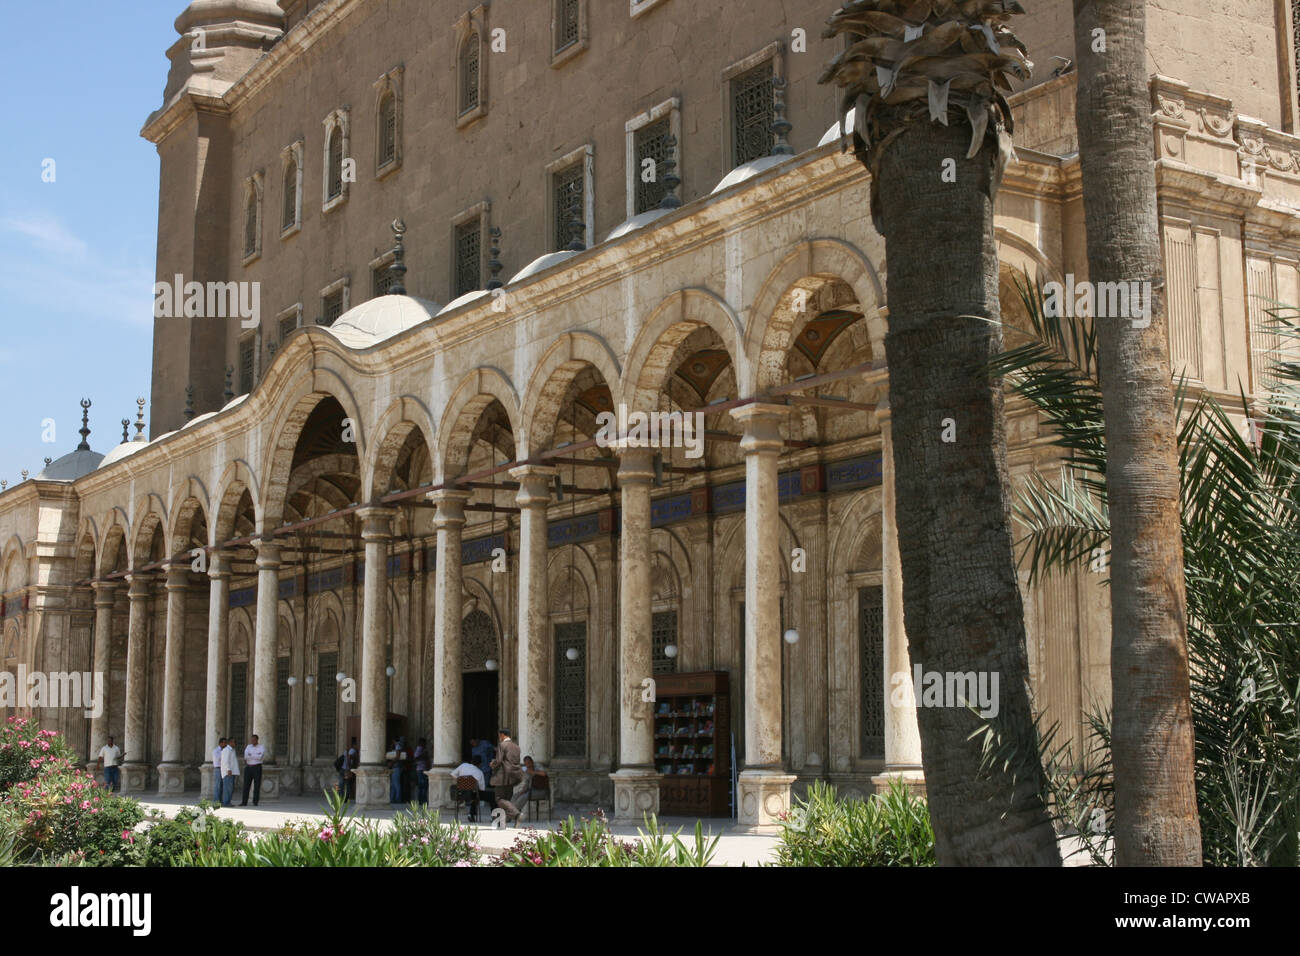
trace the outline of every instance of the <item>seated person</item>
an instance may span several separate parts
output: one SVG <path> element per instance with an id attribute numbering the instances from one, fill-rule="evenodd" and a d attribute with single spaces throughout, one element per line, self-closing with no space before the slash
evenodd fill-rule
<path id="1" fill-rule="evenodd" d="M 455 780 L 460 777 L 470 777 L 474 779 L 476 788 L 476 799 L 471 810 L 473 818 L 477 819 L 477 805 L 480 800 L 486 800 L 486 783 L 482 771 L 474 764 L 467 761 L 463 761 L 452 770 L 450 775 Z"/>

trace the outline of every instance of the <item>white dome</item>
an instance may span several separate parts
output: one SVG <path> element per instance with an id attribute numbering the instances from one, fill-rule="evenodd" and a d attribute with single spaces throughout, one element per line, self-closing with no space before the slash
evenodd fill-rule
<path id="1" fill-rule="evenodd" d="M 101 469 L 107 467 L 132 455 L 146 447 L 147 442 L 143 441 L 130 440 L 122 443 L 113 448 L 102 460 L 99 466 Z"/>
<path id="2" fill-rule="evenodd" d="M 612 241 L 639 229 L 658 219 L 672 212 L 674 210 L 661 208 L 653 208 L 626 220 L 618 226 L 607 236 L 605 241 Z"/>
<path id="3" fill-rule="evenodd" d="M 61 457 L 47 466 L 35 476 L 37 480 L 64 481 L 74 481 L 94 471 L 100 464 L 104 457 L 103 455 L 88 449 L 78 449 Z"/>
<path id="4" fill-rule="evenodd" d="M 233 399 L 224 406 L 220 411 L 224 411 L 232 408 L 246 401 L 249 396 L 246 393 Z"/>
<path id="5" fill-rule="evenodd" d="M 440 310 L 436 315 L 443 315 L 489 294 L 487 290 L 473 290 L 458 297 L 449 303 Z"/>
<path id="6" fill-rule="evenodd" d="M 510 285 L 529 278 L 567 259 L 578 254 L 571 250 L 562 250 L 541 256 L 532 262 L 522 270 L 511 278 Z"/>
<path id="7" fill-rule="evenodd" d="M 762 172 L 786 161 L 792 157 L 780 155 L 768 155 L 753 160 L 731 170 L 717 186 L 711 191 L 714 195 L 735 185 L 758 175 Z"/>
<path id="8" fill-rule="evenodd" d="M 332 325 L 323 329 L 351 348 L 358 349 L 368 348 L 430 319 L 439 309 L 438 303 L 403 295 L 383 295 L 371 299 L 349 310 Z"/>
<path id="9" fill-rule="evenodd" d="M 833 126 L 829 128 L 818 143 L 819 147 L 834 142 L 838 142 L 841 138 L 841 133 L 842 127 L 840 122 L 836 122 Z M 852 131 L 856 122 L 856 106 L 849 110 L 844 122 L 844 126 L 847 130 Z"/>
<path id="10" fill-rule="evenodd" d="M 218 412 L 210 412 L 198 416 L 186 423 L 181 429 L 192 427 L 202 422 L 215 416 Z"/>

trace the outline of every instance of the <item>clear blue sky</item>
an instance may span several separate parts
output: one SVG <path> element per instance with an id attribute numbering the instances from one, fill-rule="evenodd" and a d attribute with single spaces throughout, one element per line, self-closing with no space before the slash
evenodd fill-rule
<path id="1" fill-rule="evenodd" d="M 91 398 L 91 447 L 104 454 L 121 439 L 120 419 L 134 416 L 136 396 L 149 397 L 158 179 L 158 153 L 138 133 L 149 113 L 160 106 L 168 65 L 165 50 L 177 37 L 172 24 L 186 0 L 47 0 L 32 4 L 1 0 L 6 28 L 0 32 L 0 110 L 5 124 L 0 140 L 0 474 L 13 488 L 25 467 L 35 476 L 47 455 L 56 459 L 80 442 L 80 398 Z M 42 443 L 42 419 L 54 418 L 57 441 Z M 42 181 L 43 162 L 54 159 L 55 182 Z"/>

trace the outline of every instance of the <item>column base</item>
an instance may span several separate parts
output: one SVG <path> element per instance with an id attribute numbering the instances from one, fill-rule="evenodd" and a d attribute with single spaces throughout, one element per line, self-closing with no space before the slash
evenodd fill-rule
<path id="1" fill-rule="evenodd" d="M 213 794 L 214 766 L 210 763 L 205 763 L 199 768 L 200 774 L 200 799 L 213 800 Z M 219 798 L 216 802 L 220 803 Z"/>
<path id="2" fill-rule="evenodd" d="M 263 764 L 261 788 L 259 802 L 277 802 L 281 799 L 283 787 L 283 773 L 285 768 L 275 765 Z"/>
<path id="3" fill-rule="evenodd" d="M 641 823 L 646 816 L 658 816 L 661 775 L 649 769 L 625 768 L 608 775 L 614 784 L 614 819 L 621 822 Z"/>
<path id="4" fill-rule="evenodd" d="M 887 793 L 895 781 L 900 783 L 915 795 L 925 795 L 925 779 L 923 769 L 910 767 L 900 767 L 898 768 L 887 768 L 881 773 L 870 778 L 872 785 L 877 793 Z"/>
<path id="5" fill-rule="evenodd" d="M 148 765 L 141 763 L 127 763 L 120 766 L 120 793 L 144 793 L 148 785 L 149 773 Z"/>
<path id="6" fill-rule="evenodd" d="M 453 811 L 456 806 L 456 802 L 452 795 L 452 788 L 456 780 L 452 775 L 453 766 L 436 766 L 425 772 L 429 782 L 429 807 L 445 811 Z M 487 789 L 491 792 L 490 784 Z"/>
<path id="7" fill-rule="evenodd" d="M 283 765 L 278 767 L 278 784 L 276 788 L 275 798 L 292 795 L 301 795 L 303 791 L 303 768 L 299 766 Z M 266 792 L 265 781 L 264 782 L 264 793 Z"/>
<path id="8" fill-rule="evenodd" d="M 796 779 L 795 775 L 769 772 L 758 770 L 745 770 L 738 775 L 738 825 L 765 830 L 778 830 L 782 814 L 789 812 L 791 805 L 791 786 Z"/>
<path id="9" fill-rule="evenodd" d="M 391 773 L 389 769 L 381 765 L 362 765 L 356 768 L 355 806 L 359 808 L 390 808 L 389 795 L 389 788 Z"/>
<path id="10" fill-rule="evenodd" d="M 176 795 L 185 793 L 185 774 L 186 768 L 182 763 L 163 763 L 157 766 L 158 778 L 157 794 L 162 795 Z M 123 782 L 125 790 L 125 778 Z"/>

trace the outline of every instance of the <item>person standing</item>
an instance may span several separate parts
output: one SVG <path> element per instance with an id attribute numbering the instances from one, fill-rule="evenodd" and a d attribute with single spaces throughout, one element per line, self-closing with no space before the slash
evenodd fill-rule
<path id="1" fill-rule="evenodd" d="M 355 800 L 355 770 L 358 765 L 358 757 L 357 738 L 353 737 L 344 756 L 343 775 L 345 786 L 345 800 Z"/>
<path id="2" fill-rule="evenodd" d="M 470 738 L 471 752 L 471 761 L 477 764 L 481 770 L 486 781 L 492 776 L 491 763 L 495 755 L 493 745 L 486 739 Z"/>
<path id="3" fill-rule="evenodd" d="M 239 774 L 238 758 L 234 748 L 235 738 L 227 738 L 225 746 L 221 753 L 221 763 L 222 795 L 221 802 L 223 806 L 230 806 L 233 796 L 235 781 Z"/>
<path id="4" fill-rule="evenodd" d="M 414 764 L 416 779 L 417 801 L 422 806 L 428 806 L 429 779 L 426 772 L 430 769 L 430 762 L 426 738 L 419 738 L 414 755 Z"/>
<path id="5" fill-rule="evenodd" d="M 99 750 L 98 759 L 103 772 L 104 786 L 111 792 L 120 789 L 120 763 L 123 752 L 114 744 L 114 737 L 110 735 L 107 739 L 107 743 Z"/>
<path id="6" fill-rule="evenodd" d="M 505 809 L 510 823 L 519 820 L 520 813 L 509 800 L 516 785 L 525 778 L 520 762 L 520 748 L 510 737 L 508 729 L 499 730 L 499 744 L 497 750 L 497 757 L 490 762 L 493 772 L 491 783 L 495 792 L 497 807 Z"/>
<path id="7" fill-rule="evenodd" d="M 390 804 L 401 804 L 405 802 L 404 785 L 404 770 L 408 759 L 407 746 L 404 736 L 399 736 L 393 746 L 393 759 L 391 763 L 390 778 Z"/>
<path id="8" fill-rule="evenodd" d="M 262 779 L 264 748 L 259 743 L 259 736 L 255 734 L 251 736 L 251 743 L 244 749 L 245 775 L 243 786 L 241 806 L 247 806 L 250 788 L 253 794 L 253 806 L 257 806 L 259 802 Z"/>
<path id="9" fill-rule="evenodd" d="M 222 796 L 221 756 L 225 746 L 226 738 L 221 736 L 217 745 L 212 752 L 212 777 L 213 799 L 214 803 L 220 803 Z"/>

